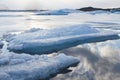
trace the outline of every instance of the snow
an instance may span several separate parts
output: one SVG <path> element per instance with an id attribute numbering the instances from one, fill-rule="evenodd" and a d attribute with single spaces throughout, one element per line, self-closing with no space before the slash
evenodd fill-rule
<path id="1" fill-rule="evenodd" d="M 67 56 L 63 54 L 60 54 L 56 56 L 42 55 L 41 56 L 37 55 L 32 56 L 28 54 L 17 54 L 10 52 L 8 53 L 4 53 L 0 54 L 0 80 L 42 80 L 53 76 L 50 75 L 55 75 L 61 71 L 63 69 L 68 69 L 66 68 L 71 67 L 79 63 L 79 59 L 75 58 L 76 57 Z"/>
<path id="2" fill-rule="evenodd" d="M 12 37 L 11 38 L 9 42 L 8 48 L 10 51 L 19 52 L 17 53 L 21 53 L 25 52 L 23 53 L 36 54 L 42 54 L 56 52 L 60 50 L 75 46 L 79 45 L 80 44 L 95 42 L 103 41 L 108 40 L 115 39 L 119 38 L 118 34 L 116 33 L 111 32 L 99 31 L 95 29 L 90 27 L 87 25 L 72 25 L 74 26 L 70 26 L 57 28 L 46 30 L 40 30 L 33 32 L 22 33 L 16 36 Z"/>
<path id="3" fill-rule="evenodd" d="M 80 12 L 80 11 L 72 9 L 62 9 L 58 10 L 52 10 L 39 12 L 35 15 L 68 15 L 70 13 L 76 13 Z"/>

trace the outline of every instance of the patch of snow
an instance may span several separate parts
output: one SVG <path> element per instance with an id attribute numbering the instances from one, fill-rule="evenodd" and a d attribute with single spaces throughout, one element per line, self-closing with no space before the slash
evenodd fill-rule
<path id="1" fill-rule="evenodd" d="M 71 26 L 63 27 L 47 30 L 42 30 L 30 33 L 23 33 L 13 37 L 10 37 L 13 39 L 10 39 L 8 47 L 8 49 L 12 51 L 17 52 L 23 53 L 23 52 L 27 53 L 36 54 L 41 54 L 54 52 L 67 48 L 75 46 L 81 44 L 95 42 L 107 40 L 111 39 L 115 39 L 119 38 L 118 34 L 116 33 L 101 31 L 101 32 L 95 29 L 90 27 L 87 25 L 78 25 L 74 26 Z"/>
<path id="2" fill-rule="evenodd" d="M 66 68 L 71 67 L 79 63 L 79 59 L 74 57 L 63 55 L 65 54 L 60 54 L 56 56 L 40 55 L 42 56 L 36 55 L 32 56 L 28 54 L 17 54 L 10 52 L 8 53 L 4 53 L 0 54 L 0 80 L 41 80 L 46 79 L 53 76 L 50 75 L 55 75 L 59 73 L 62 69 L 68 69 Z"/>

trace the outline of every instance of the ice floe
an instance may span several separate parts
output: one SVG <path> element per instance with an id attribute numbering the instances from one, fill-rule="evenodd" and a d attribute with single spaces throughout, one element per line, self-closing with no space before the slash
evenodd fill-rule
<path id="1" fill-rule="evenodd" d="M 57 74 L 64 69 L 67 69 L 69 67 L 73 67 L 79 63 L 79 59 L 74 57 L 68 56 L 67 56 L 64 54 L 60 54 L 56 56 L 42 55 L 41 56 L 37 55 L 32 56 L 28 54 L 17 54 L 10 52 L 8 53 L 4 53 L 0 54 L 0 80 L 43 80 L 52 77 L 52 76 Z"/>
<path id="2" fill-rule="evenodd" d="M 97 29 L 92 28 L 87 25 L 74 25 L 72 26 L 62 27 L 46 30 L 40 30 L 33 32 L 22 33 L 16 36 L 12 37 L 11 38 L 9 42 L 8 49 L 11 51 L 22 53 L 25 52 L 25 53 L 34 54 L 42 54 L 54 52 L 67 48 L 75 46 L 81 44 L 95 42 L 103 41 L 113 39 L 118 39 L 119 37 L 117 33 L 101 31 L 95 30 Z"/>
<path id="3" fill-rule="evenodd" d="M 69 9 L 62 9 L 58 10 L 52 10 L 39 12 L 35 15 L 68 15 L 70 13 L 76 13 L 81 12 L 79 10 Z"/>

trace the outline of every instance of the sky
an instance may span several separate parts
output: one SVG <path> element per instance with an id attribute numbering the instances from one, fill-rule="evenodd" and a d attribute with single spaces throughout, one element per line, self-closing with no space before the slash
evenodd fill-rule
<path id="1" fill-rule="evenodd" d="M 70 8 L 74 8 L 72 9 L 76 8 L 79 8 L 89 6 L 104 8 L 107 8 L 120 7 L 120 0 L 0 0 L 0 9 L 13 9 L 11 10 L 16 9 L 55 9 Z"/>

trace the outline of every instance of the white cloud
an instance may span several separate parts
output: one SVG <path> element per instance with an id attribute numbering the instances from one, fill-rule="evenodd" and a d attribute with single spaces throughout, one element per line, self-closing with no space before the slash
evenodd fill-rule
<path id="1" fill-rule="evenodd" d="M 104 8 L 109 7 L 119 7 L 120 3 L 120 0 L 23 0 L 25 1 L 21 0 L 1 0 L 0 3 L 0 5 L 4 5 L 2 4 L 6 5 L 11 9 L 25 9 L 30 7 L 31 10 L 31 8 L 35 9 L 34 8 L 40 9 L 42 8 L 47 9 L 51 9 L 66 8 L 78 8 L 86 6 L 90 6 L 101 7 L 106 7 Z"/>

